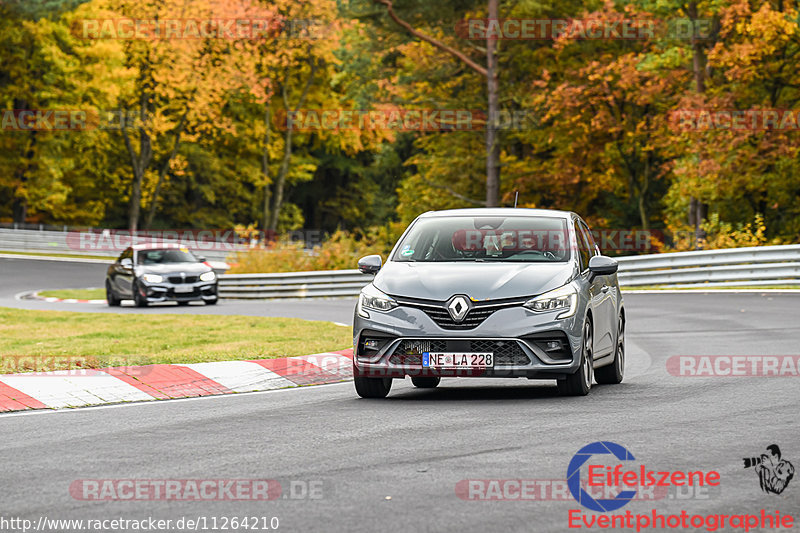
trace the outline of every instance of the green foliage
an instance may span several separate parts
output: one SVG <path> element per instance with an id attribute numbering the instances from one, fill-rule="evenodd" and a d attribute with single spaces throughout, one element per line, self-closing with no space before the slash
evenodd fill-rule
<path id="1" fill-rule="evenodd" d="M 244 252 L 238 252 L 230 259 L 234 265 L 230 273 L 292 272 L 299 271 L 336 270 L 356 268 L 357 260 L 361 257 L 373 254 L 380 254 L 385 260 L 402 231 L 402 225 L 390 224 L 386 226 L 370 228 L 367 232 L 352 233 L 337 231 L 332 234 L 319 246 L 311 250 L 305 250 L 302 243 L 285 240 L 272 243 L 265 248 L 257 248 Z"/>
<path id="2" fill-rule="evenodd" d="M 295 130 L 285 172 L 281 174 L 288 136 L 276 116 L 300 104 L 306 81 L 311 78 L 303 109 L 486 109 L 486 79 L 450 55 L 410 35 L 390 19 L 384 6 L 371 0 L 259 0 L 241 3 L 213 0 L 8 0 L 0 4 L 0 109 L 147 110 L 148 122 L 129 130 L 134 158 L 121 131 L 94 128 L 83 131 L 0 131 L 0 220 L 117 227 L 127 226 L 134 204 L 134 164 L 144 134 L 154 153 L 141 176 L 140 221 L 153 209 L 153 228 L 262 226 L 277 197 L 279 175 L 285 178 L 283 201 L 277 208 L 278 230 L 319 229 L 334 235 L 315 255 L 305 256 L 284 242 L 264 253 L 264 268 L 352 268 L 356 254 L 386 247 L 375 229 L 406 223 L 426 210 L 478 206 L 486 195 L 484 131 Z M 522 206 L 577 210 L 598 228 L 663 228 L 678 234 L 686 229 L 690 197 L 700 201 L 708 215 L 706 247 L 797 241 L 800 235 L 800 137 L 796 131 L 731 130 L 685 131 L 675 128 L 670 115 L 680 109 L 797 109 L 800 99 L 798 7 L 790 2 L 753 3 L 730 0 L 524 1 L 500 0 L 501 18 L 603 19 L 685 19 L 694 5 L 697 17 L 715 21 L 713 34 L 698 43 L 664 36 L 647 40 L 602 39 L 502 40 L 497 43 L 501 109 L 527 119 L 500 132 L 501 203 L 509 206 L 518 190 Z M 326 29 L 322 39 L 267 38 L 260 41 L 81 39 L 73 29 L 86 19 L 174 15 L 179 6 L 189 16 L 279 13 L 292 19 L 319 19 Z M 395 1 L 396 13 L 417 29 L 485 65 L 485 42 L 465 40 L 455 30 L 457 22 L 486 16 L 486 1 L 429 2 L 424 0 Z M 705 57 L 704 91 L 698 91 L 694 60 Z"/>

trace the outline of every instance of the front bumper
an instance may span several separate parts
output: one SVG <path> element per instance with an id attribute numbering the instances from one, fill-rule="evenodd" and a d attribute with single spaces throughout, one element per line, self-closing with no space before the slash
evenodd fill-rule
<path id="1" fill-rule="evenodd" d="M 421 309 L 402 305 L 387 312 L 368 310 L 369 318 L 361 317 L 356 309 L 354 321 L 354 372 L 356 376 L 377 377 L 432 376 L 455 377 L 525 377 L 531 379 L 559 379 L 578 370 L 584 310 L 579 308 L 573 316 L 565 319 L 555 319 L 560 312 L 535 313 L 521 306 L 503 308 L 493 312 L 476 327 L 468 330 L 457 330 L 440 327 L 429 314 Z M 421 366 L 424 352 L 461 353 L 493 353 L 494 364 L 491 368 L 469 369 L 432 368 Z"/>
<path id="2" fill-rule="evenodd" d="M 163 282 L 150 284 L 146 283 L 140 283 L 140 288 L 143 292 L 148 303 L 154 303 L 172 301 L 182 302 L 193 301 L 214 301 L 218 299 L 218 283 L 216 280 L 208 282 L 200 282 L 181 284 L 174 284 L 167 281 Z"/>

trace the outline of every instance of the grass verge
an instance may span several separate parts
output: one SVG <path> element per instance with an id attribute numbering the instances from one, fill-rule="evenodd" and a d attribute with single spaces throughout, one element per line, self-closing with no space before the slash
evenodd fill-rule
<path id="1" fill-rule="evenodd" d="M 106 295 L 104 289 L 100 288 L 92 288 L 88 289 L 73 289 L 53 290 L 39 291 L 38 295 L 42 297 L 52 297 L 64 299 L 81 299 L 96 300 L 105 299 Z"/>
<path id="2" fill-rule="evenodd" d="M 191 363 L 230 360 L 263 359 L 304 355 L 348 348 L 352 341 L 350 329 L 327 322 L 316 322 L 297 319 L 238 316 L 200 315 L 89 313 L 23 310 L 0 308 L 0 373 L 150 364 L 157 363 Z"/>

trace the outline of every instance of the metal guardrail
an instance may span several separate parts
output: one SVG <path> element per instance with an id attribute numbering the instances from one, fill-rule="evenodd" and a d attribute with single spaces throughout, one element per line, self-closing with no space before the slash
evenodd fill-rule
<path id="1" fill-rule="evenodd" d="M 679 288 L 706 287 L 723 287 L 773 285 L 791 285 L 800 284 L 800 245 L 785 245 L 671 253 L 617 258 L 620 264 L 619 281 L 622 287 L 665 286 Z"/>
<path id="2" fill-rule="evenodd" d="M 231 274 L 220 277 L 219 290 L 220 297 L 227 298 L 242 298 L 255 299 L 278 298 L 312 298 L 356 296 L 364 286 L 371 282 L 373 276 L 361 274 L 358 270 L 339 270 L 335 271 L 302 272 L 267 274 Z"/>
<path id="3" fill-rule="evenodd" d="M 622 288 L 633 288 L 646 286 L 663 286 L 677 288 L 724 287 L 778 285 L 800 285 L 800 245 L 788 245 L 671 253 L 617 258 L 620 264 L 618 277 Z M 227 298 L 314 298 L 355 296 L 372 280 L 372 276 L 363 275 L 356 270 L 328 271 L 267 274 L 236 274 L 221 276 L 220 281 L 220 296 Z"/>
<path id="4" fill-rule="evenodd" d="M 23 252 L 42 254 L 66 254 L 80 256 L 91 256 L 116 258 L 127 246 L 113 246 L 102 249 L 81 248 L 75 245 L 75 232 L 65 231 L 47 231 L 0 228 L 0 251 Z M 212 261 L 225 261 L 227 257 L 237 250 L 244 250 L 244 247 L 231 245 L 222 250 L 210 249 L 188 245 L 190 249 Z M 162 242 L 171 242 L 183 244 L 180 240 L 173 241 L 165 240 Z"/>

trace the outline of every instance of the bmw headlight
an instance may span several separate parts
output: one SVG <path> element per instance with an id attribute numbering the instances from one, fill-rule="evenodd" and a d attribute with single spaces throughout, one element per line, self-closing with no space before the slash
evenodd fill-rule
<path id="1" fill-rule="evenodd" d="M 359 313 L 362 317 L 369 318 L 368 314 L 361 310 L 368 309 L 380 311 L 388 311 L 398 306 L 396 301 L 376 288 L 373 284 L 368 284 L 361 292 L 359 299 Z"/>
<path id="2" fill-rule="evenodd" d="M 560 311 L 564 311 L 555 318 L 559 319 L 568 318 L 574 315 L 577 310 L 577 290 L 572 284 L 568 284 L 559 288 L 540 295 L 526 302 L 523 306 L 535 312 L 549 312 L 562 310 Z"/>
<path id="3" fill-rule="evenodd" d="M 141 276 L 143 280 L 148 283 L 159 283 L 163 281 L 163 276 L 155 274 L 145 274 Z"/>
<path id="4" fill-rule="evenodd" d="M 210 281 L 214 281 L 216 279 L 216 275 L 214 271 L 210 271 L 202 274 L 199 277 L 200 281 L 206 282 Z"/>

